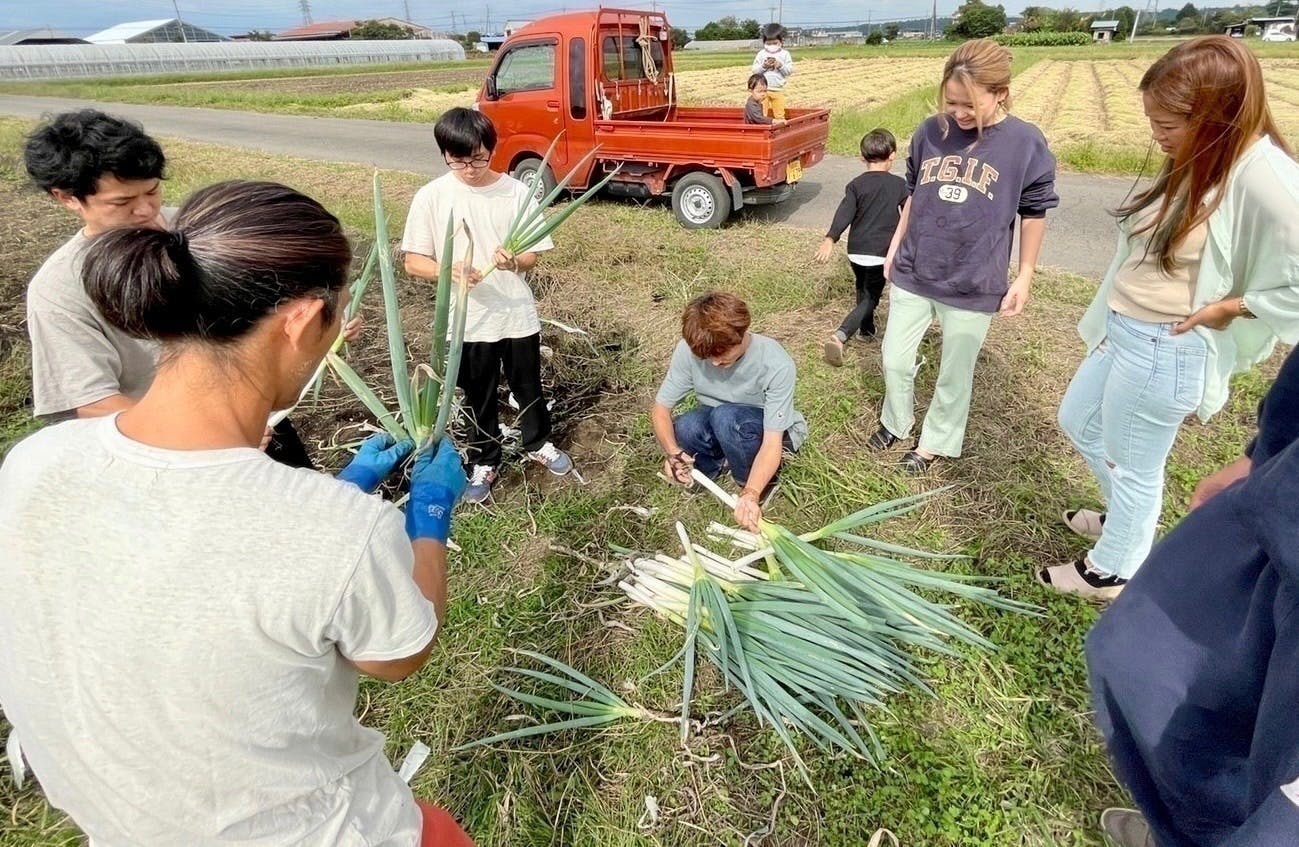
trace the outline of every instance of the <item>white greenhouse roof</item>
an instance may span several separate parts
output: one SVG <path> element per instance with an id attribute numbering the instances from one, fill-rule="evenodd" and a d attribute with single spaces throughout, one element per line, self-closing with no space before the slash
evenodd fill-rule
<path id="1" fill-rule="evenodd" d="M 87 41 L 93 44 L 120 43 L 125 43 L 131 39 L 171 23 L 175 18 L 127 22 L 122 23 L 85 37 Z"/>
<path id="2" fill-rule="evenodd" d="M 0 79 L 47 79 L 282 67 L 303 67 L 374 64 L 398 61 L 402 62 L 464 60 L 465 54 L 461 43 L 444 39 L 415 39 L 386 41 L 244 42 L 93 44 L 43 46 L 0 46 Z"/>

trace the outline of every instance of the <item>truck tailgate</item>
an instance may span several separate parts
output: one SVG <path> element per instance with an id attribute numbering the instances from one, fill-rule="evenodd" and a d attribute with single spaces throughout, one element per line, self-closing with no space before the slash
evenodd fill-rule
<path id="1" fill-rule="evenodd" d="M 599 156 L 602 160 L 698 165 L 754 172 L 756 185 L 765 186 L 784 181 L 787 163 L 796 159 L 805 167 L 819 162 L 824 155 L 829 129 L 829 111 L 822 109 L 790 110 L 790 123 L 780 127 L 744 123 L 741 109 L 721 107 L 677 107 L 661 120 L 598 120 L 594 122 L 596 143 L 600 145 Z"/>

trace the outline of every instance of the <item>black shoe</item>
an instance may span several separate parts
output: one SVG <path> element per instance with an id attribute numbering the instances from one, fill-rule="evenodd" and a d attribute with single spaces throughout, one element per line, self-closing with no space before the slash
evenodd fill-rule
<path id="1" fill-rule="evenodd" d="M 913 450 L 904 455 L 901 465 L 906 473 L 913 475 L 920 475 L 926 472 L 937 462 L 939 457 L 935 456 L 930 458 L 923 457 L 919 452 Z"/>
<path id="2" fill-rule="evenodd" d="M 868 440 L 868 446 L 871 450 L 880 451 L 888 449 L 902 439 L 894 435 L 882 425 L 875 434 Z"/>

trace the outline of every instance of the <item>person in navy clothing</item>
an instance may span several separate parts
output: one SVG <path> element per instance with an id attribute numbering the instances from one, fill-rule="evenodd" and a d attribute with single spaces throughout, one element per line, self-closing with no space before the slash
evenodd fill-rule
<path id="1" fill-rule="evenodd" d="M 1260 407 L 1259 432 L 1243 457 L 1200 483 L 1191 514 L 1154 548 L 1146 562 L 1089 635 L 1086 650 L 1097 717 L 1117 773 L 1142 811 L 1110 809 L 1102 817 L 1102 828 L 1121 847 L 1288 847 L 1299 844 L 1299 527 L 1299 354 L 1291 353 Z"/>

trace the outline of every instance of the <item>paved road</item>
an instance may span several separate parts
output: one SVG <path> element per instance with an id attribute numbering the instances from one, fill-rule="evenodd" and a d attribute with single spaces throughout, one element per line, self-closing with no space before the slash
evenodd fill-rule
<path id="1" fill-rule="evenodd" d="M 431 126 L 423 124 L 281 115 L 182 107 L 103 103 L 65 99 L 0 95 L 0 113 L 32 118 L 71 108 L 93 106 L 140 121 L 151 133 L 330 161 L 352 162 L 435 175 L 446 169 L 434 151 Z M 1130 188 L 1130 180 L 1062 172 L 1057 185 L 1062 204 L 1051 217 L 1042 262 L 1095 278 L 1103 275 L 1112 252 L 1115 232 L 1106 210 L 1116 207 Z M 847 157 L 828 156 L 825 161 L 808 171 L 792 198 L 782 204 L 745 210 L 748 217 L 819 230 L 827 225 L 842 194 L 842 186 L 859 172 L 859 163 Z"/>

